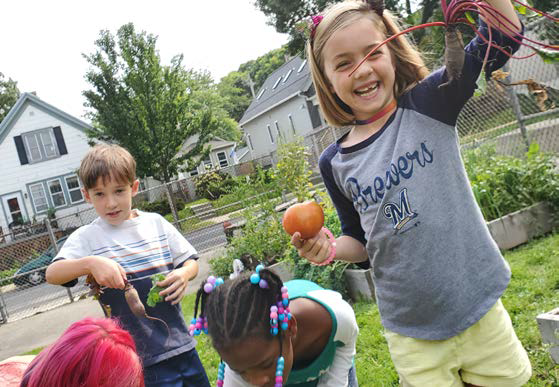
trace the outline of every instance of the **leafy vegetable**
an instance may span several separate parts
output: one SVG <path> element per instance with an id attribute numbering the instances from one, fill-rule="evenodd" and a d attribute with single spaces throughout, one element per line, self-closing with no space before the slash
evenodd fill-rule
<path id="1" fill-rule="evenodd" d="M 163 298 L 159 294 L 164 288 L 156 285 L 156 283 L 164 280 L 166 275 L 159 273 L 151 276 L 152 285 L 153 285 L 148 294 L 147 300 L 146 304 L 150 307 L 155 307 L 156 304 L 163 301 Z"/>

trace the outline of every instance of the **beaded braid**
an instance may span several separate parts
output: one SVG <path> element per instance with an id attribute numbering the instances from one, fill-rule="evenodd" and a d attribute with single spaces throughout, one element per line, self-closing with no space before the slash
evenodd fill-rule
<path id="1" fill-rule="evenodd" d="M 282 387 L 283 381 L 284 359 L 282 355 L 283 351 L 283 335 L 282 331 L 288 328 L 288 319 L 292 318 L 289 312 L 287 290 L 277 275 L 259 265 L 256 273 L 251 276 L 247 273 L 242 274 L 233 280 L 227 281 L 226 286 L 217 287 L 209 294 L 202 291 L 204 283 L 198 291 L 195 306 L 195 317 L 200 303 L 201 315 L 204 319 L 201 323 L 207 326 L 207 332 L 211 337 L 214 348 L 226 348 L 247 337 L 257 335 L 261 337 L 272 338 L 277 335 L 280 342 L 280 355 L 277 361 L 274 387 Z M 284 307 L 285 315 L 281 322 L 281 329 L 277 329 L 275 336 L 270 320 L 271 306 Z M 224 361 L 220 361 L 218 371 L 217 386 L 222 387 L 225 367 Z M 247 302 L 235 302 L 240 299 Z M 195 326 L 198 322 L 193 319 Z"/>

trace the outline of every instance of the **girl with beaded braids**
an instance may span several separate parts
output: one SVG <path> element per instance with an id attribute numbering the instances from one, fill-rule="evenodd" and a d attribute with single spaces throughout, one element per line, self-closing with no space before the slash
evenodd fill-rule
<path id="1" fill-rule="evenodd" d="M 195 308 L 195 316 L 200 309 L 198 317 L 198 329 L 203 330 L 205 322 L 213 345 L 222 359 L 217 383 L 218 387 L 264 386 L 269 387 L 286 386 L 309 387 L 313 386 L 328 387 L 358 386 L 353 364 L 358 328 L 352 308 L 337 292 L 326 290 L 312 282 L 304 280 L 294 280 L 283 283 L 277 275 L 259 265 L 252 276 L 245 273 L 232 280 L 223 281 L 210 277 L 199 290 Z M 196 321 L 193 322 L 192 330 L 196 330 Z"/>
<path id="2" fill-rule="evenodd" d="M 318 265 L 333 260 L 371 263 L 377 303 L 393 363 L 404 386 L 521 386 L 531 377 L 531 366 L 527 354 L 515 333 L 509 316 L 500 299 L 510 280 L 510 269 L 493 240 L 474 197 L 460 156 L 459 139 L 455 126 L 462 107 L 473 94 L 485 60 L 486 74 L 500 68 L 519 46 L 522 27 L 509 0 L 484 0 L 495 12 L 479 22 L 478 35 L 462 50 L 461 76 L 452 76 L 444 66 L 429 74 L 419 53 L 403 34 L 382 45 L 378 44 L 401 32 L 395 19 L 383 6 L 382 0 L 364 1 L 351 0 L 334 4 L 312 19 L 310 39 L 307 44 L 307 56 L 321 109 L 329 125 L 351 127 L 350 131 L 328 147 L 320 157 L 319 166 L 326 187 L 340 217 L 342 233 L 332 245 L 324 232 L 304 241 L 297 232 L 291 241 L 301 256 Z M 501 47 L 487 51 L 487 40 Z M 508 20 L 504 25 L 495 19 Z M 454 54 L 458 45 L 451 44 Z"/>

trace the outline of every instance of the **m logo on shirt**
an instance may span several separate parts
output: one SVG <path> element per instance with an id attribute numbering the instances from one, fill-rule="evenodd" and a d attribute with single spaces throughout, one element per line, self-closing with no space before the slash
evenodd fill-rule
<path id="1" fill-rule="evenodd" d="M 406 187 L 399 192 L 400 204 L 390 202 L 386 203 L 383 207 L 383 214 L 387 219 L 392 221 L 394 230 L 397 233 L 411 220 L 418 216 L 411 208 Z"/>

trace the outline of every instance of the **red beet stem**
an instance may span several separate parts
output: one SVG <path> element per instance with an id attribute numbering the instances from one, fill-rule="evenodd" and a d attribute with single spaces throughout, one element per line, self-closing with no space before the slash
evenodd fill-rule
<path id="1" fill-rule="evenodd" d="M 399 36 L 412 31 L 424 28 L 435 26 L 446 26 L 445 22 L 431 22 L 411 27 L 400 32 L 386 39 L 373 48 L 351 71 L 347 77 L 351 77 L 356 70 L 376 51 L 385 44 L 398 37 Z"/>

